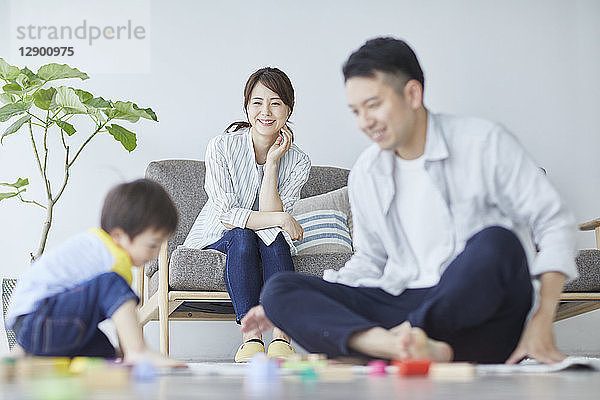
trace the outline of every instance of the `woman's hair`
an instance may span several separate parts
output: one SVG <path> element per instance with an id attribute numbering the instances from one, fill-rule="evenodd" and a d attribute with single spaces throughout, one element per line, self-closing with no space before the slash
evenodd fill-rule
<path id="1" fill-rule="evenodd" d="M 248 120 L 247 108 L 251 98 L 252 91 L 259 82 L 269 89 L 276 93 L 281 98 L 282 102 L 290 108 L 290 115 L 293 111 L 294 105 L 294 90 L 289 78 L 284 72 L 277 68 L 265 67 L 258 70 L 251 75 L 246 83 L 244 91 L 244 111 Z M 234 132 L 251 126 L 248 121 L 237 121 L 232 123 L 226 128 L 225 132 Z M 286 123 L 286 127 L 291 131 L 290 127 Z"/>

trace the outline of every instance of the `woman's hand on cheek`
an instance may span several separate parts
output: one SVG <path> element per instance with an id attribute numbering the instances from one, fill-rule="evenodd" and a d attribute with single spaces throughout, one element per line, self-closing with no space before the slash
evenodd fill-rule
<path id="1" fill-rule="evenodd" d="M 277 162 L 291 147 L 292 138 L 291 133 L 286 129 L 288 128 L 283 128 L 280 135 L 278 136 L 276 140 L 270 148 L 267 154 L 266 161 L 273 163 Z"/>

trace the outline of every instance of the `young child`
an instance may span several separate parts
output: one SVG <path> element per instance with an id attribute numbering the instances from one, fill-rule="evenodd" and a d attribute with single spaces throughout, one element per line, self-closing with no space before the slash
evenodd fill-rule
<path id="1" fill-rule="evenodd" d="M 158 183 L 145 179 L 118 185 L 108 193 L 103 206 L 101 218 L 101 227 L 73 237 L 57 247 L 45 253 L 37 259 L 19 281 L 15 289 L 6 319 L 7 325 L 16 333 L 17 341 L 27 354 L 39 356 L 82 356 L 116 358 L 116 350 L 98 327 L 101 321 L 111 318 L 116 328 L 125 362 L 132 363 L 148 361 L 160 366 L 174 366 L 176 362 L 149 349 L 144 341 L 141 328 L 138 321 L 136 307 L 139 300 L 131 288 L 133 266 L 142 267 L 148 261 L 157 257 L 162 242 L 175 231 L 178 221 L 178 216 L 175 206 L 167 193 Z"/>

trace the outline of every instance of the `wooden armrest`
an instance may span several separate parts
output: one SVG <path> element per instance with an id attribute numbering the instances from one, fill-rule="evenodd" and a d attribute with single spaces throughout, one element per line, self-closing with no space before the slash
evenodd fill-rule
<path id="1" fill-rule="evenodd" d="M 596 219 L 594 220 L 582 223 L 579 225 L 579 229 L 583 231 L 592 230 L 593 230 L 600 227 L 600 219 Z"/>

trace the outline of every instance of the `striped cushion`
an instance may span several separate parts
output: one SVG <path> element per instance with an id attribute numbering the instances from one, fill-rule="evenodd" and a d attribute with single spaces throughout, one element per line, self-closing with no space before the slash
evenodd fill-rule
<path id="1" fill-rule="evenodd" d="M 338 210 L 326 209 L 324 210 L 317 210 L 295 215 L 295 218 L 302 227 L 304 231 L 303 240 L 300 242 L 294 242 L 299 255 L 326 253 L 352 253 L 352 243 L 346 214 Z"/>

